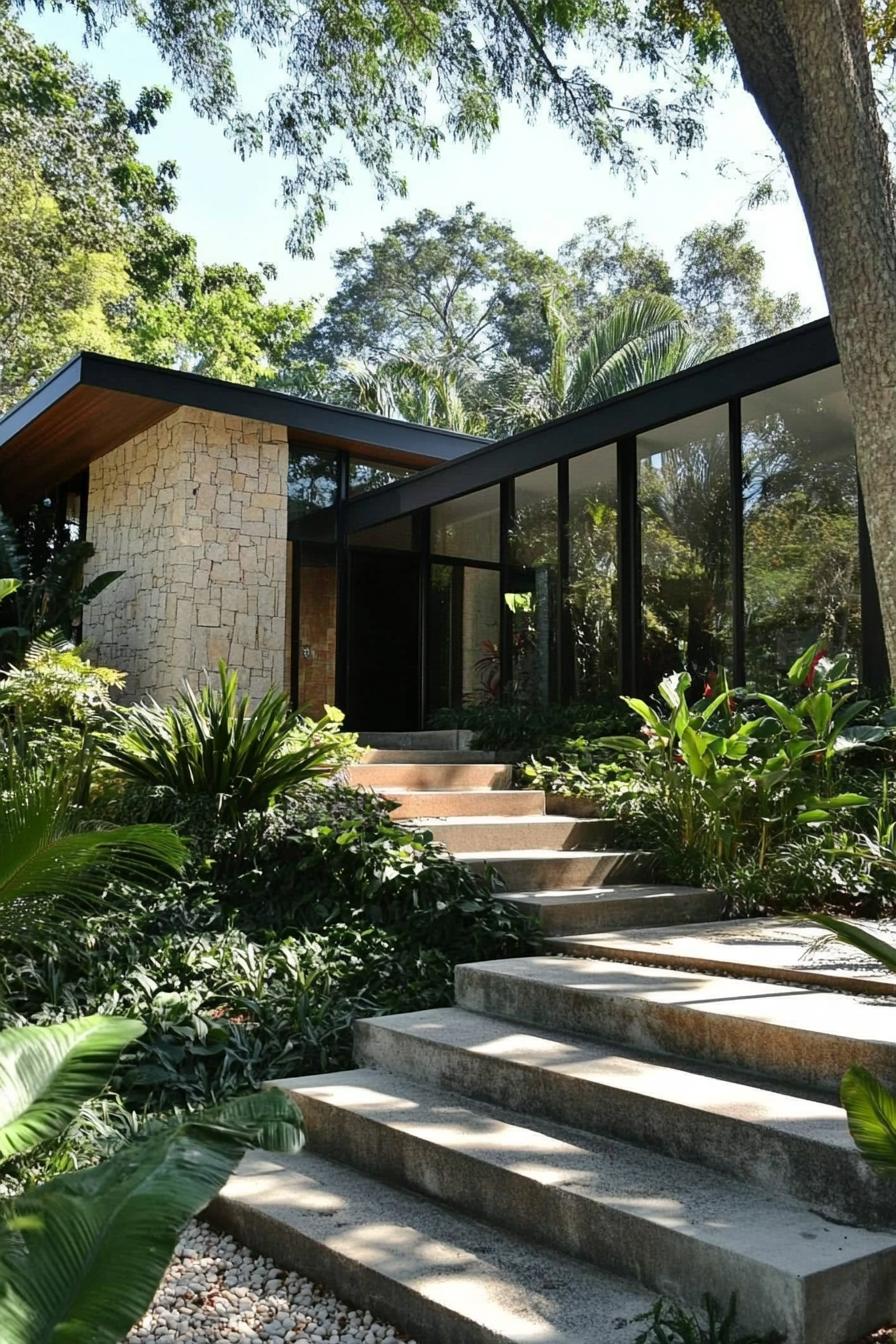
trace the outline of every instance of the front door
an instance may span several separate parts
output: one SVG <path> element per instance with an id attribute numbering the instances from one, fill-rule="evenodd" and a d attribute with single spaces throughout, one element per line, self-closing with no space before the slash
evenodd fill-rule
<path id="1" fill-rule="evenodd" d="M 420 668 L 419 557 L 377 550 L 352 549 L 349 554 L 348 657 L 347 725 L 354 730 L 405 731 L 419 728 Z"/>

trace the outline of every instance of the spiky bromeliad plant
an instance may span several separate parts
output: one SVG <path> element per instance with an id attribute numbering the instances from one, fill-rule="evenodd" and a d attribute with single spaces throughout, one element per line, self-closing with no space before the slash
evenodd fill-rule
<path id="1" fill-rule="evenodd" d="M 206 796 L 215 799 L 221 812 L 234 816 L 252 810 L 266 810 L 273 800 L 311 778 L 332 773 L 351 756 L 355 738 L 339 731 L 342 713 L 329 707 L 321 720 L 312 722 L 290 708 L 286 695 L 272 687 L 253 708 L 248 696 L 239 696 L 237 674 L 220 662 L 217 686 L 208 679 L 198 692 L 186 683 L 170 706 L 163 707 L 153 700 L 122 712 L 124 729 L 120 739 L 104 748 L 104 758 L 136 783 L 166 787 L 183 799 Z"/>
<path id="2" fill-rule="evenodd" d="M 184 1225 L 207 1205 L 250 1146 L 294 1153 L 301 1145 L 301 1116 L 286 1094 L 273 1090 L 242 1098 L 150 1128 L 98 1166 L 71 1172 L 0 1202 L 0 1338 L 7 1344 L 38 1344 L 64 1340 L 68 1344 L 116 1344 L 148 1308 Z M 52 1026 L 14 1028 L 0 1033 L 0 1162 L 58 1137 L 86 1102 L 105 1087 L 123 1050 L 145 1030 L 139 1021 L 94 1016 Z"/>

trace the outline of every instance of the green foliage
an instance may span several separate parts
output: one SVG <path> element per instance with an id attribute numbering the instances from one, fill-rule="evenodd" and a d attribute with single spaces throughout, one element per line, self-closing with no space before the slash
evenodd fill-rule
<path id="1" fill-rule="evenodd" d="M 0 1212 L 0 1336 L 11 1344 L 37 1344 L 62 1337 L 76 1344 L 116 1343 L 148 1308 L 184 1224 L 208 1203 L 235 1168 L 247 1148 L 260 1146 L 282 1152 L 297 1152 L 301 1139 L 301 1117 L 285 1093 L 273 1091 L 241 1098 L 147 1131 L 99 1165 L 63 1175 L 5 1201 Z M 5 1156 L 60 1135 L 86 1098 L 101 1090 L 120 1051 L 142 1031 L 142 1024 L 120 1019 L 94 1018 L 61 1026 L 12 1029 L 0 1034 L 5 1110 L 2 1147 Z"/>
<path id="2" fill-rule="evenodd" d="M 55 919 L 70 918 L 72 911 L 91 905 L 114 879 L 136 885 L 159 885 L 183 868 L 187 852 L 184 842 L 167 826 L 136 824 L 92 830 L 84 827 L 77 801 L 81 785 L 80 772 L 68 763 L 41 764 L 23 755 L 13 737 L 0 738 L 0 930 L 4 936 L 26 938 L 45 934 Z"/>
<path id="3" fill-rule="evenodd" d="M 696 1313 L 669 1299 L 660 1298 L 650 1310 L 635 1320 L 645 1323 L 645 1329 L 637 1337 L 635 1344 L 783 1344 L 785 1337 L 774 1330 L 761 1336 L 752 1333 L 743 1333 L 738 1324 L 736 1295 L 732 1295 L 727 1306 L 723 1307 L 708 1293 L 703 1299 L 703 1313 Z"/>
<path id="4" fill-rule="evenodd" d="M 89 726 L 102 721 L 111 711 L 110 691 L 123 687 L 125 675 L 111 668 L 95 667 L 72 644 L 41 637 L 26 650 L 22 666 L 11 668 L 0 674 L 0 711 L 5 711 L 25 726 L 39 729 L 46 724 L 52 724 L 54 731 L 60 725 Z"/>
<path id="5" fill-rule="evenodd" d="M 222 1100 L 273 1078 L 351 1066 L 351 1026 L 356 1017 L 442 1006 L 452 1001 L 454 963 L 517 954 L 527 945 L 528 923 L 492 899 L 488 886 L 419 830 L 400 829 L 389 822 L 389 806 L 371 793 L 313 782 L 267 811 L 226 822 L 208 798 L 179 809 L 169 790 L 135 787 L 115 800 L 116 815 L 180 819 L 194 840 L 194 857 L 180 882 L 148 898 L 136 893 L 79 923 L 77 936 L 51 938 L 39 952 L 5 948 L 5 1021 L 51 1022 L 82 1013 L 113 1012 L 144 1021 L 148 1030 L 113 1083 L 128 1110 L 161 1110 Z"/>
<path id="6" fill-rule="evenodd" d="M 350 759 L 355 739 L 340 732 L 341 713 L 329 708 L 320 721 L 307 720 L 290 709 L 288 696 L 272 687 L 253 708 L 248 696 L 239 696 L 237 674 L 221 662 L 216 686 L 208 679 L 198 693 L 187 683 L 168 707 L 153 701 L 122 711 L 123 729 L 121 736 L 103 747 L 103 760 L 117 767 L 126 778 L 143 784 L 168 787 L 181 801 L 200 796 L 215 800 L 218 809 L 232 817 L 251 809 L 262 809 L 309 778 L 332 773 Z"/>
<path id="7" fill-rule="evenodd" d="M 545 756 L 569 749 L 578 756 L 577 743 L 595 743 L 606 734 L 624 729 L 631 721 L 631 713 L 621 705 L 617 695 L 608 695 L 594 702 L 579 702 L 566 706 L 554 704 L 540 705 L 518 702 L 479 704 L 470 703 L 456 709 L 442 709 L 432 716 L 431 725 L 435 728 L 471 729 L 474 734 L 472 745 L 476 749 Z"/>
<path id="8" fill-rule="evenodd" d="M 723 680 L 720 689 L 707 683 L 703 699 L 690 704 L 691 676 L 684 672 L 665 677 L 659 688 L 661 710 L 635 697 L 622 697 L 643 722 L 642 735 L 607 737 L 603 745 L 628 757 L 655 789 L 663 812 L 676 828 L 676 840 L 684 851 L 701 854 L 707 861 L 732 862 L 742 850 L 754 853 L 761 869 L 771 848 L 780 847 L 800 826 L 830 822 L 835 813 L 868 805 L 870 798 L 838 783 L 838 764 L 846 754 L 882 743 L 890 734 L 886 724 L 855 723 L 870 703 L 855 698 L 856 681 L 848 675 L 848 655 L 828 660 L 817 643 L 806 650 L 787 672 L 789 701 L 760 692 L 746 699 L 742 709 Z"/>
<path id="9" fill-rule="evenodd" d="M 122 1018 L 95 1015 L 52 1026 L 10 1028 L 0 1033 L 0 1161 L 58 1137 L 79 1114 L 82 1104 L 99 1093 L 106 1086 L 123 1048 L 144 1033 L 142 1023 Z"/>

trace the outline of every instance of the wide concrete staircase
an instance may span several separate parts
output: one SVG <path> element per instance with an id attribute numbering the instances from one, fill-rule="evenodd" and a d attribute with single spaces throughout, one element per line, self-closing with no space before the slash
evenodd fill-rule
<path id="1" fill-rule="evenodd" d="M 401 798 L 406 817 L 431 819 L 436 796 L 456 853 L 507 872 L 528 861 L 529 886 L 506 897 L 539 908 L 557 953 L 458 966 L 455 1007 L 357 1022 L 354 1071 L 276 1082 L 295 1097 L 305 1116 L 309 1148 L 297 1158 L 250 1154 L 210 1213 L 250 1245 L 393 1321 L 424 1344 L 631 1344 L 644 1327 L 635 1320 L 662 1293 L 696 1305 L 707 1291 L 724 1303 L 736 1291 L 742 1329 L 785 1331 L 788 1344 L 850 1344 L 868 1330 L 896 1320 L 896 1190 L 858 1157 L 836 1097 L 840 1076 L 854 1062 L 896 1085 L 896 983 L 812 947 L 810 934 L 776 922 L 677 924 L 667 915 L 651 930 L 645 910 L 691 916 L 705 896 L 643 884 L 603 887 L 595 879 L 623 860 L 637 877 L 638 856 L 605 849 L 602 829 L 578 831 L 582 818 L 553 818 L 532 798 L 522 814 L 506 795 L 507 777 L 494 762 L 404 761 L 407 776 L 384 778 L 378 771 L 403 764 L 373 759 L 358 767 L 361 777 Z M 557 893 L 540 866 L 586 854 L 589 886 Z M 500 825 L 545 826 L 561 820 L 551 845 L 587 844 L 582 850 L 509 845 Z M 477 811 L 469 796 L 489 791 L 488 812 Z M 479 825 L 489 841 L 474 849 L 469 832 Z M 449 796 L 465 795 L 456 812 Z"/>

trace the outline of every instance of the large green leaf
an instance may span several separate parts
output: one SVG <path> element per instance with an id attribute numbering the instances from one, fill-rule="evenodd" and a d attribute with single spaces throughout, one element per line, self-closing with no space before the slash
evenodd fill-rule
<path id="1" fill-rule="evenodd" d="M 0 1339 L 5 1344 L 117 1344 L 149 1306 L 185 1223 L 204 1208 L 227 1179 L 248 1147 L 277 1145 L 279 1151 L 297 1151 L 301 1144 L 301 1114 L 283 1091 L 270 1090 L 187 1117 L 127 1146 L 100 1166 L 68 1174 L 7 1203 L 0 1254 Z"/>
<path id="2" fill-rule="evenodd" d="M 0 601 L 11 595 L 21 587 L 21 580 L 14 578 L 2 578 L 0 581 Z"/>
<path id="3" fill-rule="evenodd" d="M 872 1167 L 884 1175 L 896 1178 L 896 1096 L 862 1067 L 853 1065 L 844 1076 L 841 1086 L 841 1099 L 847 1113 L 850 1131 L 857 1148 Z"/>
<path id="4" fill-rule="evenodd" d="M 59 1135 L 78 1114 L 82 1104 L 105 1088 L 123 1048 L 145 1032 L 142 1022 L 123 1018 L 95 1015 L 56 1025 L 9 1028 L 0 1034 L 0 1159 L 20 1153 Z"/>
<path id="5" fill-rule="evenodd" d="M 823 914 L 814 914 L 806 918 L 835 934 L 839 940 L 865 953 L 877 961 L 889 971 L 896 972 L 896 946 L 888 943 L 854 923 Z"/>

